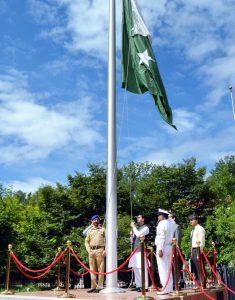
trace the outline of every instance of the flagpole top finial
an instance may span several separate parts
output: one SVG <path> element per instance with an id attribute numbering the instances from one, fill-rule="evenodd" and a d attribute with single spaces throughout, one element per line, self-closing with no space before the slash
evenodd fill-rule
<path id="1" fill-rule="evenodd" d="M 231 84 L 230 83 L 229 87 L 228 87 L 230 92 L 232 92 L 233 88 Z"/>

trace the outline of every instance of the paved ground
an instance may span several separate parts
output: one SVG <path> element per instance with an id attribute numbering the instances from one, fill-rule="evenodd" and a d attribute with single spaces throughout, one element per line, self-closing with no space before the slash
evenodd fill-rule
<path id="1" fill-rule="evenodd" d="M 70 293 L 77 299 L 84 300 L 93 299 L 102 300 L 100 299 L 107 300 L 112 300 L 119 299 L 121 300 L 134 299 L 139 296 L 141 296 L 141 293 L 131 291 L 127 289 L 124 289 L 125 293 L 109 294 L 105 294 L 101 293 L 97 294 L 92 293 L 92 294 L 87 293 L 87 289 L 78 289 L 74 290 L 70 290 Z M 38 299 L 47 300 L 51 300 L 58 299 L 59 296 L 63 295 L 63 291 L 43 291 L 39 292 L 30 292 L 18 293 L 14 295 L 0 295 L 0 300 L 40 300 Z M 190 290 L 185 290 L 187 295 L 179 297 L 167 295 L 156 295 L 156 292 L 147 292 L 145 296 L 150 296 L 154 298 L 154 300 L 197 300 L 205 300 L 208 298 L 199 292 L 197 292 Z M 206 292 L 215 299 L 222 299 L 227 300 L 227 293 L 222 289 L 215 289 Z"/>

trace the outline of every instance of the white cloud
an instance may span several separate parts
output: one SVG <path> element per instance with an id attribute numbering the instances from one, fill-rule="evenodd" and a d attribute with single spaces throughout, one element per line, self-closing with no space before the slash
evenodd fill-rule
<path id="1" fill-rule="evenodd" d="M 168 53 L 172 52 L 172 57 L 177 54 L 182 65 L 177 71 L 183 74 L 180 85 L 188 91 L 187 83 L 191 84 L 195 79 L 196 90 L 201 90 L 197 100 L 194 94 L 194 85 L 190 86 L 194 103 L 189 98 L 187 106 L 184 101 L 184 108 L 174 110 L 174 122 L 180 130 L 176 133 L 164 125 L 172 140 L 169 144 L 161 134 L 144 138 L 140 138 L 129 147 L 125 147 L 120 151 L 121 157 L 133 157 L 133 148 L 140 159 L 156 161 L 176 162 L 188 156 L 198 156 L 201 162 L 211 161 L 223 153 L 231 153 L 234 142 L 228 143 L 234 133 L 233 128 L 228 125 L 228 111 L 230 107 L 221 105 L 223 99 L 228 92 L 227 88 L 229 83 L 235 84 L 233 81 L 235 77 L 235 52 L 234 47 L 235 33 L 233 29 L 235 4 L 234 0 L 182 0 L 170 1 L 164 0 L 154 1 L 138 0 L 139 4 L 148 28 L 153 36 L 154 49 L 164 46 Z M 76 58 L 84 57 L 85 63 L 89 66 L 90 55 L 99 61 L 107 58 L 108 21 L 108 2 L 99 0 L 88 1 L 84 0 L 56 0 L 51 3 L 59 9 L 63 7 L 63 12 L 60 23 L 54 22 L 49 17 L 48 22 L 49 26 L 43 28 L 41 36 L 61 42 L 68 49 L 76 54 Z M 120 1 L 117 1 L 117 49 L 120 50 L 121 32 L 121 16 Z M 55 71 L 66 69 L 70 63 L 56 62 L 53 67 Z M 220 105 L 225 110 L 219 108 L 216 114 L 216 108 Z M 162 145 L 160 149 L 155 150 L 158 145 Z M 229 129 L 223 131 L 224 126 Z M 190 74 L 191 78 L 185 78 Z M 230 136 L 226 133 L 230 131 Z"/>
<path id="2" fill-rule="evenodd" d="M 27 180 L 28 181 L 24 181 L 14 180 L 9 182 L 5 185 L 12 187 L 13 191 L 18 191 L 20 190 L 24 192 L 25 193 L 31 193 L 35 192 L 38 188 L 43 186 L 45 185 L 49 185 L 53 186 L 54 184 L 51 182 L 42 178 L 38 177 L 34 177 Z"/>
<path id="3" fill-rule="evenodd" d="M 224 90 L 230 80 L 235 77 L 235 70 L 233 67 L 235 58 L 234 45 L 235 33 L 231 26 L 234 22 L 235 1 L 231 0 L 217 0 L 213 1 L 207 0 L 184 0 L 168 1 L 164 0 L 154 1 L 139 0 L 139 5 L 147 25 L 151 32 L 154 33 L 153 41 L 157 48 L 162 45 L 170 47 L 172 51 L 176 51 L 187 58 L 186 62 L 190 63 L 192 69 L 204 86 L 208 86 L 207 100 L 211 106 L 219 104 L 225 94 Z M 31 5 L 31 12 L 39 22 L 43 18 L 43 23 L 46 24 L 45 20 L 48 19 L 49 28 L 45 26 L 40 36 L 52 39 L 63 44 L 68 49 L 77 53 L 81 52 L 99 59 L 107 59 L 108 41 L 108 2 L 97 0 L 90 1 L 84 0 L 54 0 L 49 5 L 38 0 L 34 0 Z M 117 1 L 117 46 L 120 50 L 121 42 L 121 1 Z M 57 11 L 63 7 L 63 15 L 60 15 L 60 25 L 55 18 Z M 41 13 L 45 10 L 45 14 Z"/>
<path id="4" fill-rule="evenodd" d="M 221 158 L 226 155 L 234 155 L 235 141 L 231 136 L 235 136 L 235 127 L 234 125 L 227 128 L 217 132 L 213 132 L 215 133 L 209 137 L 205 134 L 204 136 L 200 134 L 191 135 L 191 138 L 183 139 L 175 139 L 173 143 L 169 144 L 165 139 L 165 142 L 163 136 L 159 137 L 161 140 L 160 145 L 164 143 L 164 147 L 161 149 L 154 149 L 153 151 L 154 143 L 151 147 L 148 152 L 143 155 L 141 153 L 138 160 L 143 161 L 149 161 L 158 164 L 166 163 L 167 164 L 177 163 L 187 158 L 196 157 L 198 162 L 202 165 L 210 166 L 217 160 Z M 137 147 L 134 151 L 138 152 Z M 140 140 L 139 140 L 137 144 L 140 144 Z"/>
<path id="5" fill-rule="evenodd" d="M 199 124 L 201 119 L 200 115 L 193 112 L 191 112 L 185 109 L 175 109 L 174 112 L 174 123 L 177 124 L 177 128 L 181 134 L 185 132 L 186 131 L 192 131 L 197 128 L 198 124 Z M 168 129 L 169 133 L 173 133 L 172 129 L 168 126 L 164 126 Z"/>
<path id="6" fill-rule="evenodd" d="M 62 151 L 64 147 L 76 145 L 81 151 L 94 148 L 98 143 L 104 141 L 100 133 L 102 124 L 94 119 L 94 115 L 97 109 L 97 105 L 93 101 L 91 97 L 85 96 L 81 99 L 75 101 L 63 103 L 51 108 L 36 103 L 37 97 L 30 91 L 27 81 L 27 76 L 11 68 L 5 75 L 0 75 L 0 136 L 3 141 L 0 145 L 1 154 L 0 163 L 11 163 L 18 160 L 34 160 L 47 157 L 50 154 L 56 151 Z"/>
<path id="7" fill-rule="evenodd" d="M 33 17 L 37 23 L 42 24 L 46 24 L 51 23 L 49 24 L 54 24 L 58 21 L 59 15 L 58 17 L 58 12 L 57 7 L 54 6 L 52 0 L 51 4 L 44 2 L 46 1 L 36 0 L 29 0 L 30 8 L 29 12 Z"/>

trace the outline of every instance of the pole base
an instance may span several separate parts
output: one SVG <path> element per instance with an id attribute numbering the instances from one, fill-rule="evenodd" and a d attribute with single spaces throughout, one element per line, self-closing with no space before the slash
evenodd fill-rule
<path id="1" fill-rule="evenodd" d="M 155 286 L 151 286 L 147 289 L 151 292 L 153 292 L 157 290 L 153 287 Z"/>
<path id="2" fill-rule="evenodd" d="M 15 293 L 9 290 L 4 290 L 6 291 L 1 292 L 1 294 L 6 295 L 12 295 Z"/>
<path id="3" fill-rule="evenodd" d="M 52 291 L 63 291 L 64 289 L 60 287 L 57 286 L 56 288 L 52 289 Z"/>
<path id="4" fill-rule="evenodd" d="M 170 295 L 175 296 L 186 296 L 187 294 L 187 293 L 180 291 L 175 291 L 171 293 L 170 294 Z"/>
<path id="5" fill-rule="evenodd" d="M 69 293 L 65 292 L 65 293 L 57 297 L 60 298 L 75 298 L 75 296 Z"/>
<path id="6" fill-rule="evenodd" d="M 115 287 L 107 287 L 103 289 L 98 293 L 100 294 L 104 294 L 119 293 L 125 293 L 125 290 L 121 288 Z"/>
<path id="7" fill-rule="evenodd" d="M 135 300 L 154 300 L 154 298 L 150 296 L 142 295 L 140 296 L 138 296 L 133 299 Z"/>

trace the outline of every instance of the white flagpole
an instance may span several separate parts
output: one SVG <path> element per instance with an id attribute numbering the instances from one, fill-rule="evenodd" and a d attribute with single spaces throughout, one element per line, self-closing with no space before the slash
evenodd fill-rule
<path id="1" fill-rule="evenodd" d="M 234 106 L 233 93 L 233 89 L 231 85 L 230 84 L 229 88 L 231 99 L 233 114 L 234 122 L 235 120 L 235 110 Z"/>
<path id="2" fill-rule="evenodd" d="M 116 152 L 116 14 L 115 10 L 116 10 L 115 0 L 109 0 L 109 50 L 108 73 L 108 143 L 107 172 L 106 195 L 106 273 L 117 268 L 117 175 Z M 106 288 L 100 292 L 105 293 L 114 293 L 125 292 L 117 286 L 117 272 L 115 272 L 106 276 Z"/>

